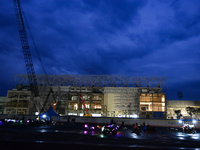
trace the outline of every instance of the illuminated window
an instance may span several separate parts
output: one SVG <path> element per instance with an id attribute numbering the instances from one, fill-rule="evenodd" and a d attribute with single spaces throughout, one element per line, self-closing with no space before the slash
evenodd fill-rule
<path id="1" fill-rule="evenodd" d="M 85 104 L 85 106 L 88 110 L 90 106 L 89 104 Z M 82 109 L 84 109 L 84 105 L 82 103 Z"/>
<path id="2" fill-rule="evenodd" d="M 95 96 L 94 95 L 93 100 L 98 100 L 99 96 Z"/>
<path id="3" fill-rule="evenodd" d="M 159 94 L 156 93 L 152 94 L 141 94 L 140 97 L 140 111 L 155 111 L 164 112 L 165 110 L 165 98 L 164 94 Z"/>
<path id="4" fill-rule="evenodd" d="M 162 99 L 162 102 L 165 102 L 165 97 L 163 95 Z"/>
<path id="5" fill-rule="evenodd" d="M 89 104 L 85 104 L 86 108 L 89 108 Z"/>
<path id="6" fill-rule="evenodd" d="M 76 103 L 72 103 L 70 104 L 69 102 L 68 107 L 68 109 L 71 110 L 77 110 L 78 108 L 78 104 Z"/>
<path id="7" fill-rule="evenodd" d="M 100 104 L 96 104 L 95 106 L 94 104 L 94 109 L 101 109 L 101 105 Z"/>
<path id="8" fill-rule="evenodd" d="M 86 96 L 82 96 L 83 100 L 88 100 L 88 97 Z"/>
<path id="9" fill-rule="evenodd" d="M 72 96 L 71 100 L 78 100 L 78 96 Z"/>
<path id="10" fill-rule="evenodd" d="M 77 110 L 78 108 L 78 104 L 75 104 L 74 106 L 74 110 Z"/>

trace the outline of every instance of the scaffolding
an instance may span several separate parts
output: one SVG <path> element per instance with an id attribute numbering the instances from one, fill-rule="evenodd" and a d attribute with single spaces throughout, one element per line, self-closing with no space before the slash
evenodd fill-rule
<path id="1" fill-rule="evenodd" d="M 105 87 L 104 89 L 104 93 L 113 93 L 115 95 L 114 98 L 114 108 L 115 112 L 119 112 L 124 116 L 129 116 L 133 114 L 135 114 L 139 115 L 139 98 L 140 88 L 134 87 Z"/>
<path id="2" fill-rule="evenodd" d="M 74 94 L 81 91 L 74 90 L 73 92 L 72 88 L 81 89 L 96 89 L 94 88 L 102 89 L 102 94 L 111 93 L 115 93 L 113 98 L 108 100 L 111 100 L 114 105 L 113 110 L 117 112 L 117 111 L 126 116 L 132 114 L 138 114 L 140 110 L 139 98 L 141 90 L 145 88 L 148 89 L 153 88 L 155 91 L 156 89 L 160 90 L 161 85 L 163 86 L 165 79 L 164 77 L 138 77 L 128 76 L 106 75 L 48 75 L 49 79 L 49 83 L 46 83 L 46 79 L 45 75 L 37 75 L 37 79 L 39 92 L 39 98 L 34 98 L 35 105 L 36 111 L 40 110 L 44 103 L 49 91 L 48 88 L 52 88 L 55 94 L 57 105 L 57 112 L 61 114 L 69 114 L 70 111 L 73 111 L 68 107 L 76 101 L 71 101 L 69 97 L 70 94 Z M 29 84 L 28 80 L 28 76 L 24 74 L 19 74 L 14 77 L 16 85 L 25 86 Z M 105 117 L 108 110 L 108 106 L 101 101 L 101 112 Z M 54 100 L 52 94 L 48 100 L 46 106 L 50 106 L 50 105 Z M 93 102 L 90 100 L 88 102 L 91 108 Z M 82 108 L 81 110 L 74 111 L 78 114 L 82 112 Z M 85 95 L 89 95 L 93 93 L 92 91 Z M 80 105 L 77 100 L 77 105 Z"/>

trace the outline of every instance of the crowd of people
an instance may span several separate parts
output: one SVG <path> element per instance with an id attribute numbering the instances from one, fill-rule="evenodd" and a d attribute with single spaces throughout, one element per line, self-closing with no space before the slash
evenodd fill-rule
<path id="1" fill-rule="evenodd" d="M 134 133 L 138 134 L 142 131 L 148 133 L 155 133 L 156 132 L 156 128 L 152 126 L 150 126 L 150 125 L 145 123 L 144 121 L 142 125 L 140 125 L 137 123 L 133 123 L 132 129 L 132 133 Z M 124 122 L 122 119 L 121 124 L 119 128 L 120 129 L 127 129 L 125 126 Z M 116 123 L 112 118 L 110 124 L 116 125 Z"/>

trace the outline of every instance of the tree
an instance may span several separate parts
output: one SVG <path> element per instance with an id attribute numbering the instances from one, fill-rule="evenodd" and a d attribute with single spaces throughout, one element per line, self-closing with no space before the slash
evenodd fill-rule
<path id="1" fill-rule="evenodd" d="M 194 107 L 186 107 L 186 110 L 188 114 L 192 117 L 192 115 L 196 113 L 197 112 Z"/>
<path id="2" fill-rule="evenodd" d="M 196 111 L 197 114 L 200 114 L 200 108 L 197 108 Z"/>
<path id="3" fill-rule="evenodd" d="M 174 110 L 175 114 L 176 112 L 177 118 L 178 119 L 179 119 L 181 115 L 181 110 Z"/>

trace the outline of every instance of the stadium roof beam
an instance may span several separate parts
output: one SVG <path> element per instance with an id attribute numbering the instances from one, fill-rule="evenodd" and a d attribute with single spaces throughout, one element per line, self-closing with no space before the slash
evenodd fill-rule
<path id="1" fill-rule="evenodd" d="M 58 86 L 82 86 L 93 87 L 91 86 L 100 87 L 104 87 L 102 86 L 111 87 L 125 87 L 123 86 L 132 87 L 159 87 L 164 83 L 165 79 L 165 77 L 139 77 L 129 76 L 109 75 L 48 75 L 49 79 L 51 85 Z M 16 85 L 21 85 L 19 84 L 28 85 L 28 76 L 25 74 L 16 74 L 14 78 Z M 50 83 L 46 83 L 45 76 L 45 75 L 37 75 L 38 85 L 47 85 Z"/>

